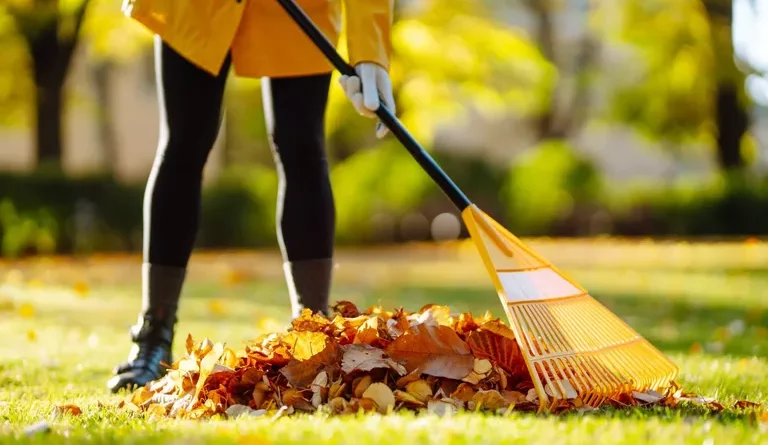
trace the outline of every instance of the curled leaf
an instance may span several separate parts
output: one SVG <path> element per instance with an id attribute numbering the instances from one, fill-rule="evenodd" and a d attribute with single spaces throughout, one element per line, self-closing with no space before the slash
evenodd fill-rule
<path id="1" fill-rule="evenodd" d="M 431 398 L 433 394 L 431 386 L 424 380 L 420 379 L 409 383 L 405 387 L 405 391 L 419 401 L 425 403 Z"/>
<path id="2" fill-rule="evenodd" d="M 362 394 L 363 399 L 370 399 L 374 401 L 378 412 L 384 414 L 394 407 L 395 401 L 395 397 L 391 389 L 384 383 L 376 382 L 378 383 L 372 383 Z"/>
<path id="3" fill-rule="evenodd" d="M 410 372 L 417 368 L 421 368 L 421 373 L 439 377 L 460 379 L 467 375 L 473 368 L 474 359 L 468 346 L 449 326 L 420 324 L 410 328 L 407 332 L 393 341 L 387 348 L 388 355 L 399 362 L 404 364 L 406 370 Z"/>
<path id="4" fill-rule="evenodd" d="M 377 368 L 388 368 L 394 370 L 399 375 L 403 375 L 407 373 L 404 367 L 390 358 L 386 356 L 386 352 L 382 350 L 369 345 L 353 344 L 342 347 L 343 352 L 342 367 L 342 372 L 350 374 L 356 371 L 370 371 Z"/>

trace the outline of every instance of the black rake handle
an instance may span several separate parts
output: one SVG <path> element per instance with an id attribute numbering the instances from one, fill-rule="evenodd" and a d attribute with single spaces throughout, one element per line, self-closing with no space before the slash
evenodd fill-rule
<path id="1" fill-rule="evenodd" d="M 384 101 L 380 97 L 380 106 L 375 112 L 381 121 L 409 152 L 425 171 L 442 190 L 461 212 L 472 204 L 468 198 L 425 150 L 420 145 L 412 136 L 402 124 L 386 106 Z M 277 0 L 296 23 L 322 52 L 337 70 L 342 74 L 349 76 L 357 76 L 355 69 L 346 62 L 338 53 L 334 47 L 303 11 L 297 6 L 293 0 Z"/>

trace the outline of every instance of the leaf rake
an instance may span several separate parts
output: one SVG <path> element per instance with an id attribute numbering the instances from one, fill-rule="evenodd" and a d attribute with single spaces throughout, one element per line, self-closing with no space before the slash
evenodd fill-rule
<path id="1" fill-rule="evenodd" d="M 468 198 L 386 107 L 384 100 L 375 113 L 458 209 L 496 289 L 527 366 L 540 401 L 540 411 L 551 411 L 564 401 L 579 398 L 587 405 L 595 407 L 607 400 L 632 391 L 665 390 L 678 374 L 679 368 L 667 357 L 616 315 L 592 297 L 588 292 L 477 207 Z M 352 76 L 356 75 L 354 68 L 347 64 L 331 44 L 293 0 L 276 0 L 340 73 Z"/>

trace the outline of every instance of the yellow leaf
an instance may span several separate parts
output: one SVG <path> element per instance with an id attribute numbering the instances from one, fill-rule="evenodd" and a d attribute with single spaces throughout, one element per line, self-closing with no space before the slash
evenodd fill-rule
<path id="1" fill-rule="evenodd" d="M 73 286 L 73 290 L 75 294 L 81 297 L 86 297 L 89 293 L 89 288 L 88 284 L 83 281 L 77 281 Z"/>
<path id="2" fill-rule="evenodd" d="M 225 348 L 225 350 L 220 360 L 221 364 L 231 369 L 235 369 L 239 363 L 239 359 L 237 358 L 236 354 L 233 350 L 229 348 Z"/>
<path id="3" fill-rule="evenodd" d="M 185 346 L 187 354 L 190 355 L 192 354 L 195 348 L 194 340 L 191 334 L 188 334 L 188 335 L 185 342 Z"/>
<path id="4" fill-rule="evenodd" d="M 153 398 L 154 392 L 149 389 L 145 387 L 141 387 L 134 392 L 131 397 L 130 402 L 131 403 L 137 406 L 141 406 Z"/>
<path id="5" fill-rule="evenodd" d="M 292 331 L 284 337 L 282 343 L 288 347 L 292 358 L 280 371 L 293 386 L 301 387 L 309 385 L 320 371 L 325 367 L 336 364 L 341 356 L 341 351 L 336 341 L 324 333 L 308 331 Z"/>
<path id="6" fill-rule="evenodd" d="M 164 405 L 156 403 L 152 403 L 147 407 L 146 412 L 150 418 L 160 418 L 165 417 L 167 413 L 167 409 Z"/>
<path id="7" fill-rule="evenodd" d="M 204 384 L 210 374 L 223 353 L 224 351 L 224 344 L 218 343 L 213 346 L 211 351 L 207 353 L 200 363 L 200 371 L 193 399 L 197 400 Z"/>
<path id="8" fill-rule="evenodd" d="M 419 407 L 425 406 L 424 402 L 417 399 L 412 395 L 404 391 L 400 390 L 394 390 L 394 394 L 396 401 L 401 402 L 408 405 Z"/>
<path id="9" fill-rule="evenodd" d="M 19 310 L 19 315 L 23 318 L 30 318 L 34 317 L 35 313 L 35 310 L 33 306 L 29 303 L 24 303 L 19 307 L 18 312 Z"/>
<path id="10" fill-rule="evenodd" d="M 421 379 L 408 383 L 405 387 L 405 391 L 419 401 L 425 403 L 431 398 L 433 394 L 432 389 L 428 382 L 422 379 Z"/>
<path id="11" fill-rule="evenodd" d="M 492 365 L 490 361 L 483 359 L 475 359 L 473 365 L 473 371 L 477 373 L 482 375 L 486 374 L 491 371 Z"/>
<path id="12" fill-rule="evenodd" d="M 385 322 L 380 317 L 376 316 L 370 318 L 358 328 L 354 341 L 354 344 L 361 344 L 372 345 L 383 339 L 385 340 L 389 339 L 389 333 Z"/>
<path id="13" fill-rule="evenodd" d="M 240 284 L 247 280 L 245 274 L 238 270 L 229 270 L 225 272 L 223 277 L 223 281 L 225 285 L 232 286 Z"/>
<path id="14" fill-rule="evenodd" d="M 218 299 L 213 299 L 208 302 L 208 309 L 211 314 L 218 316 L 223 316 L 226 312 L 226 310 L 224 302 Z"/>
<path id="15" fill-rule="evenodd" d="M 37 340 L 37 335 L 35 331 L 33 330 L 28 330 L 27 333 L 27 339 L 32 342 L 33 342 Z"/>
<path id="16" fill-rule="evenodd" d="M 395 396 L 389 387 L 383 383 L 378 382 L 372 384 L 366 389 L 362 395 L 363 399 L 367 398 L 373 400 L 379 413 L 385 414 L 394 407 L 395 401 Z"/>

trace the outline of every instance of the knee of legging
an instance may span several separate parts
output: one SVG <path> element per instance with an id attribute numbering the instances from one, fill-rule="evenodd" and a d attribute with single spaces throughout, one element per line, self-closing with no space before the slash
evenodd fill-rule
<path id="1" fill-rule="evenodd" d="M 208 156 L 213 144 L 202 138 L 196 140 L 189 138 L 169 138 L 165 144 L 159 150 L 157 156 L 157 162 L 164 166 L 171 167 L 177 172 L 201 173 L 205 166 Z"/>
<path id="2" fill-rule="evenodd" d="M 317 184 L 328 180 L 329 172 L 329 166 L 324 150 L 324 146 L 314 141 L 291 141 L 278 146 L 277 161 L 280 165 L 282 172 L 286 180 L 294 183 L 298 182 L 303 183 Z"/>

